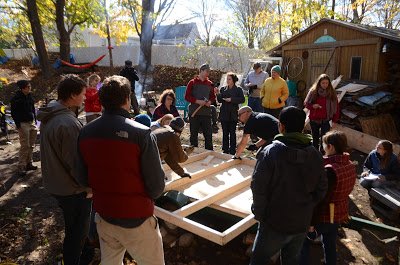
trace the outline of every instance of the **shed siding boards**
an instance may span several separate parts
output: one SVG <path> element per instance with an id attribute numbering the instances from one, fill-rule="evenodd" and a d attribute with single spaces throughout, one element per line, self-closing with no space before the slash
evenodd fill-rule
<path id="1" fill-rule="evenodd" d="M 378 64 L 378 60 L 375 59 L 376 49 L 376 45 L 360 45 L 358 46 L 353 46 L 341 47 L 341 54 L 339 60 L 340 67 L 339 72 L 345 80 L 350 79 L 351 67 L 351 63 L 352 57 L 361 57 L 361 71 L 360 80 L 371 81 L 376 81 L 376 74 L 374 73 L 376 64 Z"/>
<path id="2" fill-rule="evenodd" d="M 304 66 L 302 74 L 297 77 L 295 81 L 304 80 L 309 88 L 318 76 L 322 74 L 327 65 L 333 51 L 335 51 L 327 68 L 326 72 L 332 79 L 336 78 L 339 74 L 345 79 L 350 79 L 351 75 L 351 63 L 352 57 L 362 57 L 360 80 L 375 82 L 385 80 L 383 72 L 386 67 L 386 63 L 381 60 L 381 45 L 382 41 L 380 37 L 354 29 L 328 22 L 324 22 L 310 30 L 300 34 L 281 46 L 282 56 L 291 58 L 294 57 L 301 57 L 304 51 L 308 51 L 308 58 L 303 60 Z M 336 39 L 336 42 L 330 42 L 317 44 L 313 43 L 319 38 L 324 35 L 328 35 Z"/>
<path id="3" fill-rule="evenodd" d="M 367 39 L 375 36 L 363 32 L 328 22 L 324 22 L 317 26 L 313 29 L 307 32 L 290 42 L 291 45 L 302 44 L 310 44 L 314 43 L 314 41 L 320 37 L 325 35 L 325 29 L 327 30 L 326 34 L 331 36 L 338 41 L 348 40 L 363 39 Z"/>

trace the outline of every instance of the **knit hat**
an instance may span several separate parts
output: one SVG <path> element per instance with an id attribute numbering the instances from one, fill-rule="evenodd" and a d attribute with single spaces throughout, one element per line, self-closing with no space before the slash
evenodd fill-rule
<path id="1" fill-rule="evenodd" d="M 184 120 L 180 117 L 175 117 L 170 123 L 170 127 L 175 131 L 181 133 L 183 131 L 185 124 Z"/>
<path id="2" fill-rule="evenodd" d="M 140 114 L 136 116 L 134 120 L 139 123 L 141 123 L 141 124 L 146 126 L 149 127 L 151 126 L 151 118 L 146 114 Z"/>
<path id="3" fill-rule="evenodd" d="M 281 67 L 278 65 L 273 66 L 271 69 L 271 73 L 273 71 L 279 74 L 281 74 Z"/>
<path id="4" fill-rule="evenodd" d="M 202 64 L 200 68 L 200 71 L 206 70 L 210 70 L 210 68 L 209 64 Z"/>

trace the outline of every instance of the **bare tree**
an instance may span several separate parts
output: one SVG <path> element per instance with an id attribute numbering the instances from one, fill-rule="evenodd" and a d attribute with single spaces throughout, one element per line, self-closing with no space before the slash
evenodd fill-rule
<path id="1" fill-rule="evenodd" d="M 226 4 L 236 15 L 236 22 L 237 24 L 243 32 L 244 35 L 247 42 L 248 48 L 254 48 L 255 44 L 256 38 L 259 34 L 260 31 L 263 26 L 259 24 L 257 20 L 257 16 L 260 12 L 269 8 L 269 0 L 226 0 Z"/>
<path id="2" fill-rule="evenodd" d="M 192 9 L 191 10 L 192 15 L 200 19 L 205 32 L 204 36 L 202 38 L 206 45 L 209 46 L 211 45 L 211 33 L 213 29 L 213 27 L 218 18 L 217 19 L 217 14 L 214 13 L 215 7 L 216 6 L 212 4 L 211 5 L 209 0 L 201 0 L 198 5 Z"/>

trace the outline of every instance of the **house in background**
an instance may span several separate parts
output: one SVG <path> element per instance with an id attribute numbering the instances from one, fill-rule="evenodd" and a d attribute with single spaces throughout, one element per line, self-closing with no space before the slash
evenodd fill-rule
<path id="1" fill-rule="evenodd" d="M 198 39 L 200 35 L 196 23 L 184 23 L 182 24 L 162 25 L 157 27 L 154 35 L 153 42 L 154 44 L 167 45 L 175 45 L 182 44 L 186 46 L 193 46 Z"/>
<path id="2" fill-rule="evenodd" d="M 271 56 L 282 56 L 287 64 L 291 58 L 298 57 L 297 61 L 302 63 L 303 67 L 301 72 L 293 81 L 297 82 L 301 80 L 305 82 L 308 89 L 316 78 L 325 71 L 333 79 L 342 74 L 344 80 L 356 80 L 372 82 L 388 82 L 393 85 L 399 82 L 400 80 L 393 80 L 395 77 L 393 70 L 396 66 L 400 67 L 400 31 L 351 23 L 342 21 L 325 18 L 267 52 Z"/>
<path id="3" fill-rule="evenodd" d="M 107 38 L 101 36 L 92 28 L 88 28 L 81 30 L 78 28 L 75 30 L 77 30 L 76 34 L 79 34 L 79 38 L 81 43 L 84 43 L 85 48 L 86 47 L 107 47 L 108 45 Z M 126 42 L 119 43 L 118 47 L 119 46 L 136 46 L 140 45 L 140 41 L 139 36 L 136 35 L 128 36 L 128 37 Z M 111 42 L 112 46 L 116 46 L 116 42 L 114 38 L 111 38 Z"/>

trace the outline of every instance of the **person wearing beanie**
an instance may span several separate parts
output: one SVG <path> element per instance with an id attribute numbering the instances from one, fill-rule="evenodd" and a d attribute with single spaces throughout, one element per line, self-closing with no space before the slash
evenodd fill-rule
<path id="1" fill-rule="evenodd" d="M 18 168 L 17 174 L 20 176 L 26 175 L 26 172 L 30 170 L 35 170 L 38 168 L 32 164 L 32 157 L 33 151 L 35 144 L 38 130 L 36 126 L 36 114 L 34 104 L 34 100 L 31 94 L 31 83 L 27 80 L 20 80 L 16 83 L 19 89 L 11 100 L 11 115 L 13 119 L 18 130 L 20 144 Z"/>
<path id="2" fill-rule="evenodd" d="M 131 108 L 132 108 L 135 115 L 137 115 L 140 113 L 139 106 L 136 96 L 135 89 L 135 81 L 139 81 L 138 73 L 132 65 L 132 61 L 126 59 L 124 68 L 122 68 L 119 74 L 121 76 L 125 77 L 130 81 L 131 87 L 131 96 L 130 94 L 131 100 Z"/>
<path id="3" fill-rule="evenodd" d="M 137 122 L 150 128 L 151 124 L 151 118 L 146 114 L 140 114 L 138 115 L 133 119 Z"/>
<path id="4" fill-rule="evenodd" d="M 193 151 L 193 147 L 188 147 L 184 149 L 181 143 L 180 136 L 184 128 L 185 124 L 181 117 L 175 117 L 171 122 L 169 126 L 162 127 L 154 130 L 153 133 L 156 137 L 160 156 L 161 160 L 165 161 L 170 168 L 177 174 L 181 177 L 187 177 L 191 178 L 190 174 L 183 169 L 179 164 L 184 162 L 188 159 L 188 155 Z"/>
<path id="5" fill-rule="evenodd" d="M 262 87 L 260 94 L 261 99 L 263 108 L 264 108 L 264 112 L 272 115 L 278 119 L 280 112 L 285 105 L 285 101 L 288 99 L 289 93 L 288 86 L 285 80 L 280 77 L 281 73 L 281 67 L 278 65 L 276 65 L 271 68 L 271 77 L 266 79 Z"/>

